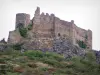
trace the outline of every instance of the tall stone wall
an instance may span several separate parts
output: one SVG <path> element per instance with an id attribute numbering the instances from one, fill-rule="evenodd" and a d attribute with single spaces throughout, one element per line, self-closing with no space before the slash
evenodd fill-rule
<path id="1" fill-rule="evenodd" d="M 69 22 L 62 20 L 58 19 L 60 18 L 55 17 L 55 37 L 57 38 L 61 37 L 65 38 L 69 38 L 70 32 L 70 22 Z"/>
<path id="2" fill-rule="evenodd" d="M 52 33 L 53 27 L 54 23 L 53 25 L 54 18 L 51 14 L 50 16 L 47 12 L 46 14 L 42 13 L 40 15 L 40 9 L 38 6 L 37 8 L 34 15 L 33 20 L 33 32 L 35 32 L 36 33 L 38 38 L 52 38 Z"/>
<path id="3" fill-rule="evenodd" d="M 68 38 L 73 44 L 78 46 L 77 40 L 78 42 L 79 40 L 84 42 L 87 46 L 88 49 L 92 49 L 92 31 L 90 30 L 86 30 L 76 26 L 77 25 L 75 25 L 73 20 L 70 21 L 72 22 L 63 21 L 65 20 L 60 20 L 59 18 L 55 17 L 55 32 L 56 38 L 63 37 L 64 38 Z M 87 37 L 87 38 L 86 39 L 86 37 Z"/>
<path id="4" fill-rule="evenodd" d="M 92 31 L 90 30 L 86 30 L 76 26 L 75 24 L 74 26 L 74 34 L 75 42 L 77 45 L 77 40 L 83 41 L 87 46 L 87 48 L 92 49 Z"/>

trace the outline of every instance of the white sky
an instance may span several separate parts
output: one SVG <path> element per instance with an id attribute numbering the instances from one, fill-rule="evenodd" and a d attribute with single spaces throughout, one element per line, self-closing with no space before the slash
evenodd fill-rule
<path id="1" fill-rule="evenodd" d="M 85 29 L 89 29 L 92 30 L 93 34 L 93 49 L 100 50 L 100 44 L 99 46 L 100 38 L 100 28 L 99 30 L 100 26 L 100 0 L 0 0 L 0 39 L 5 38 L 7 39 L 8 37 L 9 31 L 11 31 L 15 29 L 15 21 L 16 13 L 26 13 L 30 14 L 31 18 L 34 16 L 34 12 L 35 12 L 37 6 L 39 6 L 41 10 L 41 12 L 49 13 L 49 14 L 53 13 L 58 17 L 61 19 L 68 21 L 74 20 L 76 25 L 80 27 Z"/>

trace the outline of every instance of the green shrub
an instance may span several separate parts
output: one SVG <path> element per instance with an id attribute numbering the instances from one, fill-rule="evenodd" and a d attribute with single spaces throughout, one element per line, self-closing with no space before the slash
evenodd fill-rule
<path id="1" fill-rule="evenodd" d="M 54 59 L 58 61 L 63 61 L 64 59 L 65 58 L 61 55 L 53 52 L 46 52 L 45 54 L 45 58 L 46 57 L 50 59 Z"/>
<path id="2" fill-rule="evenodd" d="M 78 42 L 77 40 L 78 45 L 82 48 L 86 49 L 87 47 L 87 46 L 84 42 L 79 40 Z"/>
<path id="3" fill-rule="evenodd" d="M 8 55 L 13 54 L 14 49 L 13 51 L 12 49 L 10 50 L 6 50 L 2 52 L 4 55 Z"/>
<path id="4" fill-rule="evenodd" d="M 45 59 L 46 58 L 52 60 L 60 61 L 64 60 L 64 57 L 58 54 L 50 52 L 44 52 L 37 50 L 31 50 L 27 51 L 23 54 L 29 57 L 30 58 L 36 60 L 34 59 L 38 60 Z"/>
<path id="5" fill-rule="evenodd" d="M 61 67 L 60 61 L 59 63 L 57 60 L 54 59 L 44 58 L 41 60 L 44 64 L 45 63 L 51 65 L 55 67 Z"/>
<path id="6" fill-rule="evenodd" d="M 22 44 L 16 43 L 18 44 L 14 44 L 13 47 L 14 50 L 21 50 L 21 48 Z"/>
<path id="7" fill-rule="evenodd" d="M 99 64 L 96 63 L 96 59 L 94 53 L 92 52 L 88 52 L 84 58 L 80 57 L 76 56 L 78 57 L 73 57 L 70 61 L 73 63 L 67 67 L 69 68 L 73 68 L 74 72 L 74 73 L 78 73 L 78 75 L 99 75 L 100 71 L 99 66 L 98 68 Z"/>
<path id="8" fill-rule="evenodd" d="M 2 74 L 7 75 L 7 72 L 12 72 L 13 71 L 13 67 L 7 64 L 0 64 L 0 75 L 4 75 Z"/>
<path id="9" fill-rule="evenodd" d="M 25 38 L 27 37 L 27 28 L 21 27 L 23 28 L 19 28 L 20 35 Z"/>
<path id="10" fill-rule="evenodd" d="M 34 62 L 32 63 L 28 63 L 27 65 L 32 68 L 37 68 L 37 66 Z"/>
<path id="11" fill-rule="evenodd" d="M 0 63 L 5 63 L 7 61 L 3 58 L 0 58 Z"/>
<path id="12" fill-rule="evenodd" d="M 45 54 L 41 51 L 37 50 L 29 50 L 25 52 L 24 55 L 31 57 L 38 57 L 42 58 L 44 55 Z"/>
<path id="13" fill-rule="evenodd" d="M 31 24 L 29 24 L 27 28 L 28 30 L 32 30 L 33 25 Z"/>
<path id="14" fill-rule="evenodd" d="M 72 64 L 71 68 L 75 68 L 73 69 L 77 70 L 81 72 L 86 70 L 84 69 L 86 68 L 84 64 L 80 62 L 82 61 L 80 60 L 83 60 L 83 58 L 76 56 L 78 57 L 73 57 L 71 61 L 72 61 Z"/>
<path id="15" fill-rule="evenodd" d="M 7 75 L 21 75 L 19 73 L 7 72 Z"/>
<path id="16" fill-rule="evenodd" d="M 93 62 L 94 61 L 95 62 L 96 61 L 96 57 L 94 53 L 91 51 L 90 51 L 86 53 L 86 57 L 88 61 Z"/>
<path id="17" fill-rule="evenodd" d="M 49 70 L 48 69 L 47 67 L 40 67 L 40 70 L 45 71 Z"/>

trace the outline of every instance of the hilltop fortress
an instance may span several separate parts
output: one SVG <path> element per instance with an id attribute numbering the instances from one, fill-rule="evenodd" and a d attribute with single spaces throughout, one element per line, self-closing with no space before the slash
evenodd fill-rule
<path id="1" fill-rule="evenodd" d="M 86 45 L 87 49 L 92 49 L 92 31 L 90 30 L 86 30 L 76 26 L 76 23 L 75 25 L 74 20 L 71 20 L 71 22 L 65 21 L 60 19 L 53 14 L 49 15 L 48 13 L 44 14 L 43 11 L 40 15 L 40 9 L 38 6 L 35 12 L 34 16 L 32 20 L 30 20 L 30 15 L 25 13 L 20 13 L 16 14 L 16 24 L 15 29 L 14 31 L 10 31 L 9 33 L 8 42 L 10 44 L 15 44 L 21 42 L 27 42 L 31 43 L 34 42 L 34 41 L 39 43 L 38 46 L 38 47 L 42 48 L 49 47 L 47 48 L 52 47 L 52 42 L 54 39 L 58 39 L 62 38 L 65 39 L 69 39 L 73 44 L 78 46 L 78 41 L 83 41 L 87 46 Z M 27 36 L 26 38 L 21 36 L 19 32 L 19 28 L 21 24 L 22 26 L 23 24 L 24 28 L 27 28 L 29 24 L 30 26 L 31 24 L 32 28 L 33 29 L 29 30 L 28 29 Z"/>

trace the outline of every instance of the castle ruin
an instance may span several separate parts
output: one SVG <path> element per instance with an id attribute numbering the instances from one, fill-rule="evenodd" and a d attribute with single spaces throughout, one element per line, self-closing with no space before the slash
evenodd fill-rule
<path id="1" fill-rule="evenodd" d="M 26 40 L 26 39 L 22 37 L 18 31 L 18 28 L 20 24 L 23 24 L 25 28 L 26 27 L 30 24 L 32 24 L 32 30 L 28 31 L 28 38 L 29 38 L 34 41 L 33 39 L 41 41 L 46 44 L 49 43 L 49 45 L 51 41 L 50 40 L 62 38 L 69 39 L 73 44 L 78 46 L 77 42 L 78 40 L 82 41 L 86 44 L 88 49 L 92 49 L 92 31 L 90 30 L 86 30 L 81 28 L 77 26 L 76 25 L 74 22 L 74 20 L 71 20 L 71 22 L 65 21 L 60 19 L 53 14 L 49 15 L 48 13 L 44 14 L 43 11 L 40 15 L 40 9 L 38 6 L 35 12 L 34 16 L 32 20 L 30 20 L 30 15 L 25 13 L 20 13 L 16 14 L 16 24 L 15 29 L 16 30 L 12 31 L 9 32 L 8 43 L 13 44 L 18 43 L 24 40 Z M 45 42 L 42 40 L 46 40 Z"/>

